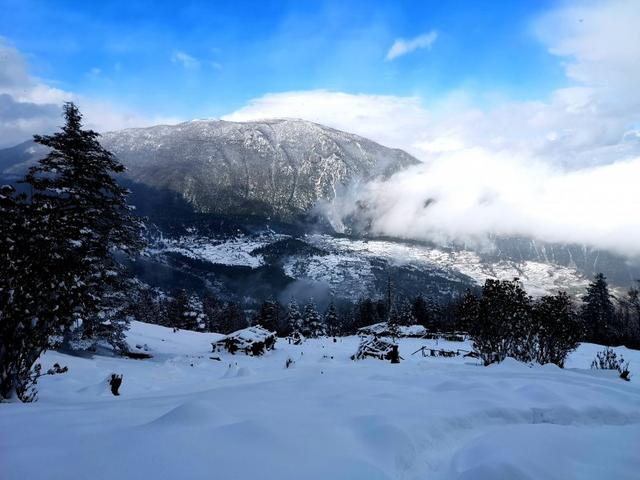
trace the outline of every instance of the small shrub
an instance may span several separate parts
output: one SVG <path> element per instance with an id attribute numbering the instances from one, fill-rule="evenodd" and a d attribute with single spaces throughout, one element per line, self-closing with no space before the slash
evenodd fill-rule
<path id="1" fill-rule="evenodd" d="M 620 374 L 620 378 L 626 381 L 630 381 L 630 377 L 629 362 L 625 362 L 622 356 L 618 357 L 617 353 L 612 348 L 606 347 L 605 349 L 597 353 L 596 357 L 592 362 L 591 369 L 610 370 L 617 370 Z"/>

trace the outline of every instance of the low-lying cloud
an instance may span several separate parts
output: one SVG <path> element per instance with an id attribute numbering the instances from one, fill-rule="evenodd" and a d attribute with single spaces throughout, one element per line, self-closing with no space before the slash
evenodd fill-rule
<path id="1" fill-rule="evenodd" d="M 640 12 L 640 3 L 630 0 L 605 2 L 570 3 L 539 18 L 531 27 L 540 40 L 565 66 L 567 83 L 543 101 L 494 101 L 490 107 L 479 108 L 475 93 L 459 89 L 428 103 L 417 97 L 358 95 L 326 91 L 288 92 L 265 95 L 224 118 L 231 120 L 246 120 L 275 117 L 299 117 L 359 134 L 389 146 L 403 148 L 424 162 L 383 182 L 362 185 L 339 198 L 328 208 L 336 226 L 355 212 L 369 217 L 374 233 L 439 241 L 481 239 L 488 234 L 523 234 L 546 240 L 584 243 L 630 255 L 640 255 L 640 198 L 637 193 L 640 174 L 640 30 L 636 27 Z"/>

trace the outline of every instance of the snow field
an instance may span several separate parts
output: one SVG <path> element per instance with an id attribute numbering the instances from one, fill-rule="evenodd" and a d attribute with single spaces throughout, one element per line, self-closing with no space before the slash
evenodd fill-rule
<path id="1" fill-rule="evenodd" d="M 565 370 L 549 365 L 530 368 L 512 360 L 486 368 L 461 357 L 443 359 L 410 354 L 423 345 L 435 345 L 435 341 L 404 339 L 399 345 L 404 361 L 397 365 L 375 360 L 352 361 L 348 358 L 357 350 L 358 338 L 309 340 L 299 347 L 279 340 L 274 351 L 258 358 L 210 353 L 210 343 L 220 335 L 173 330 L 135 322 L 129 334 L 130 345 L 145 345 L 154 358 L 142 360 L 103 357 L 81 358 L 50 352 L 42 358 L 45 369 L 56 362 L 69 367 L 69 373 L 41 378 L 39 403 L 0 405 L 0 476 L 3 480 L 80 478 L 225 479 L 538 479 L 601 478 L 635 479 L 640 468 L 640 391 L 637 378 L 625 383 L 610 372 L 592 372 L 588 367 L 600 346 L 585 344 L 572 355 Z M 125 374 L 120 397 L 111 396 L 106 380 L 112 372 Z M 640 352 L 618 349 L 631 364 L 631 372 L 640 372 Z M 467 348 L 466 344 L 439 342 L 438 347 L 448 349 Z M 288 357 L 296 361 L 290 369 L 283 367 Z"/>

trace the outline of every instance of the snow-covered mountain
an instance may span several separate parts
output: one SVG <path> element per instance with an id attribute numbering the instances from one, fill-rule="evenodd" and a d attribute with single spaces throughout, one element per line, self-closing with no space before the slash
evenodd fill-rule
<path id="1" fill-rule="evenodd" d="M 389 268 L 397 269 L 398 277 L 405 278 L 409 291 L 412 284 L 435 295 L 453 293 L 488 277 L 499 278 L 521 277 L 534 292 L 546 292 L 561 288 L 573 291 L 582 290 L 586 280 L 597 272 L 604 272 L 616 286 L 626 287 L 640 276 L 640 263 L 583 245 L 550 244 L 527 238 L 496 236 L 490 239 L 494 248 L 480 250 L 463 244 L 447 246 L 405 243 L 392 239 L 365 240 L 367 231 L 359 232 L 360 238 L 331 237 L 329 227 L 322 230 L 323 235 L 309 235 L 318 232 L 305 221 L 319 201 L 334 199 L 350 183 L 388 176 L 419 161 L 401 150 L 387 148 L 364 138 L 303 120 L 278 119 L 249 122 L 199 120 L 168 126 L 130 129 L 106 133 L 101 142 L 128 167 L 127 181 L 133 192 L 131 201 L 167 234 L 177 237 L 195 226 L 199 243 L 208 242 L 207 252 L 231 250 L 216 263 L 232 268 L 262 268 L 261 257 L 248 255 L 255 247 L 253 237 L 272 228 L 277 232 L 266 244 L 276 242 L 279 234 L 308 237 L 304 241 L 330 254 L 307 258 L 285 248 L 274 271 L 267 273 L 282 284 L 286 278 L 324 281 L 334 289 L 341 285 L 343 296 L 357 297 L 365 291 L 382 288 Z M 0 150 L 0 176 L 18 175 L 45 153 L 44 148 L 30 141 L 11 148 Z M 280 225 L 296 223 L 296 232 L 276 227 L 278 220 Z M 262 225 L 247 226 L 247 218 L 262 218 Z M 235 251 L 243 251 L 238 260 L 230 257 Z M 183 254 L 187 251 L 182 246 L 173 252 Z M 210 263 L 211 259 L 194 256 Z"/>
<path id="2" fill-rule="evenodd" d="M 127 166 L 129 179 L 148 186 L 177 192 L 199 212 L 269 216 L 285 220 L 291 220 L 310 211 L 319 200 L 333 198 L 340 189 L 355 181 L 387 176 L 419 161 L 402 150 L 387 148 L 367 139 L 307 121 L 292 119 L 278 119 L 253 122 L 236 122 L 205 120 L 191 121 L 176 125 L 129 129 L 107 133 L 101 139 L 102 144 L 111 151 Z M 31 141 L 0 152 L 0 174 L 16 173 L 43 154 L 43 149 Z"/>

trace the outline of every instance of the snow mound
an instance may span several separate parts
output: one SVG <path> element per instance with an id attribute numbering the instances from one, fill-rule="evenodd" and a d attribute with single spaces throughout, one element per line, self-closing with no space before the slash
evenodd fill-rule
<path id="1" fill-rule="evenodd" d="M 221 410 L 209 402 L 201 401 L 190 401 L 179 405 L 149 423 L 149 425 L 162 427 L 181 426 L 190 426 L 206 424 L 213 425 L 219 425 L 230 422 L 232 418 Z"/>

